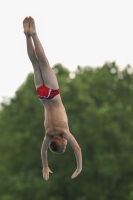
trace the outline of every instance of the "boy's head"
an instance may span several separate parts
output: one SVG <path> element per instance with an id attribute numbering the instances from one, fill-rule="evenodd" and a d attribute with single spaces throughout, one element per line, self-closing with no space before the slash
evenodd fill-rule
<path id="1" fill-rule="evenodd" d="M 66 148 L 67 143 L 67 139 L 66 141 L 62 136 L 57 135 L 55 136 L 51 139 L 51 141 L 49 147 L 50 150 L 54 153 L 60 154 L 64 153 Z"/>

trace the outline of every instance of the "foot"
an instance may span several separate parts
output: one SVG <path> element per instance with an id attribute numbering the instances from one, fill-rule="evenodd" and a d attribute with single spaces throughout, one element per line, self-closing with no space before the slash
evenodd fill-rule
<path id="1" fill-rule="evenodd" d="M 30 27 L 29 23 L 29 19 L 30 18 L 26 17 L 23 22 L 24 34 L 27 35 L 28 35 L 29 25 Z"/>
<path id="2" fill-rule="evenodd" d="M 29 24 L 28 35 L 32 35 L 31 36 L 35 34 L 36 34 L 35 22 L 33 18 L 30 16 L 29 19 Z"/>

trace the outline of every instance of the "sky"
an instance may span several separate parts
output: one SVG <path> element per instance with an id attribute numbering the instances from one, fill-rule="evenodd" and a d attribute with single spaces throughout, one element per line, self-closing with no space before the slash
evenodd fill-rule
<path id="1" fill-rule="evenodd" d="M 62 64 L 72 72 L 75 71 L 78 65 L 83 66 L 81 67 L 88 66 L 96 67 L 101 66 L 106 62 L 114 62 L 122 69 L 128 64 L 133 65 L 133 19 L 132 0 L 36 0 L 38 1 L 30 0 L 25 0 L 21 1 L 15 0 L 1 0 L 0 13 L 0 23 L 1 27 L 0 36 L 0 53 L 1 57 L 0 72 L 0 102 L 10 98 L 14 97 L 15 93 L 25 80 L 28 74 L 33 71 L 32 66 L 27 55 L 26 46 L 26 40 L 23 31 L 22 21 L 27 16 L 32 16 L 35 20 L 38 36 L 43 46 L 51 67 L 58 63 Z"/>

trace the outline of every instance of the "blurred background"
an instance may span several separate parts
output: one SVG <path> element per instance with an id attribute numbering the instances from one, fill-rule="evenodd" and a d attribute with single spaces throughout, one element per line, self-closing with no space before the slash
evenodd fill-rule
<path id="1" fill-rule="evenodd" d="M 0 160 L 0 200 L 32 200 L 44 199 L 53 200 L 69 200 L 73 199 L 80 200 L 133 200 L 133 162 L 132 158 L 133 154 L 133 69 L 132 71 L 133 59 L 132 55 L 133 49 L 133 36 L 132 22 L 133 14 L 131 4 L 132 0 L 115 1 L 95 0 L 91 1 L 87 0 L 67 1 L 55 0 L 44 1 L 38 0 L 37 2 L 27 1 L 6 1 L 1 2 L 0 22 L 1 26 L 0 40 L 1 44 L 0 52 L 1 56 L 0 77 Z M 82 149 L 83 159 L 83 169 L 80 175 L 74 181 L 70 178 L 76 167 L 75 157 L 72 148 L 68 145 L 66 152 L 62 155 L 58 155 L 48 152 L 49 167 L 54 173 L 50 175 L 50 179 L 46 182 L 42 177 L 42 168 L 40 152 L 41 146 L 45 132 L 43 124 L 44 116 L 43 108 L 37 97 L 34 83 L 32 66 L 28 58 L 26 50 L 26 43 L 23 31 L 22 22 L 25 17 L 31 15 L 36 19 L 37 32 L 44 48 L 49 61 L 58 79 L 61 91 L 62 98 L 68 117 L 70 130 L 77 140 Z"/>

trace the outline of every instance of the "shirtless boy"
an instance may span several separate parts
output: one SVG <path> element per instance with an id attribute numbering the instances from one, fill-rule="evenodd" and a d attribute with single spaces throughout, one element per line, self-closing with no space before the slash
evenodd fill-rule
<path id="1" fill-rule="evenodd" d="M 50 66 L 38 37 L 35 26 L 35 20 L 31 17 L 26 17 L 23 22 L 24 32 L 26 38 L 27 46 L 27 50 L 29 58 L 33 66 L 34 72 L 34 77 L 35 85 L 37 92 L 37 94 L 44 107 L 45 116 L 44 125 L 46 132 L 42 145 L 41 151 L 41 155 L 43 168 L 43 178 L 48 181 L 49 177 L 49 173 L 52 173 L 48 165 L 47 156 L 47 152 L 48 146 L 51 151 L 55 153 L 60 154 L 64 152 L 68 141 L 72 147 L 74 151 L 77 163 L 77 168 L 71 177 L 72 179 L 78 176 L 82 169 L 82 156 L 81 149 L 78 144 L 76 140 L 70 132 L 69 130 L 67 117 L 66 112 L 61 99 L 59 87 L 57 79 L 53 71 Z"/>

